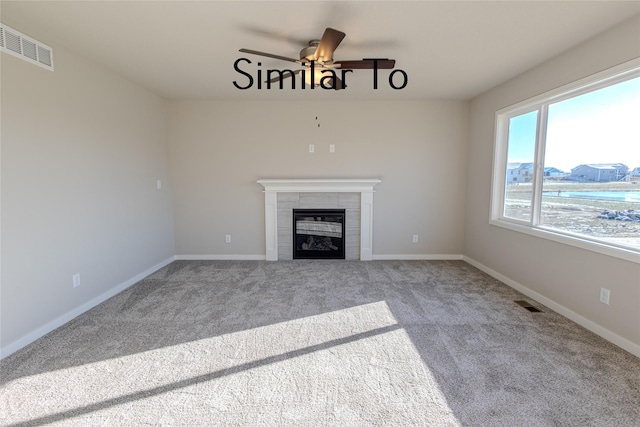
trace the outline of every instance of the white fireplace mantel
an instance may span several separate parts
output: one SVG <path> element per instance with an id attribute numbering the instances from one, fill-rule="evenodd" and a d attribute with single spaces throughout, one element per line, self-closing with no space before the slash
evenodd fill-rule
<path id="1" fill-rule="evenodd" d="M 277 223 L 277 193 L 282 192 L 300 193 L 305 192 L 352 192 L 360 193 L 361 205 L 360 216 L 361 220 L 360 245 L 360 260 L 372 260 L 373 200 L 374 186 L 382 181 L 379 179 L 261 179 L 256 181 L 265 188 L 265 222 L 266 244 L 266 259 L 270 261 L 278 261 Z"/>

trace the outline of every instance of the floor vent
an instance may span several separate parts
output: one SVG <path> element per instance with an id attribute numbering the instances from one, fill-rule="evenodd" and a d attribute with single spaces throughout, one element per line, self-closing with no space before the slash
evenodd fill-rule
<path id="1" fill-rule="evenodd" d="M 52 48 L 13 29 L 4 24 L 0 24 L 0 51 L 5 52 L 47 69 L 53 72 L 53 52 Z"/>
<path id="2" fill-rule="evenodd" d="M 523 300 L 519 300 L 514 302 L 531 312 L 540 312 L 542 311 L 532 305 L 527 301 Z"/>

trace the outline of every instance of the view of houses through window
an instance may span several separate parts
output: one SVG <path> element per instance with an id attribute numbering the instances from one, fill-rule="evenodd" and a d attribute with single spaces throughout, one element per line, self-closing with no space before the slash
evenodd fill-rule
<path id="1" fill-rule="evenodd" d="M 563 94 L 511 111 L 502 112 L 498 119 L 503 119 L 505 146 L 503 194 L 501 209 L 498 219 L 526 224 L 588 239 L 640 250 L 640 119 L 640 77 L 637 69 L 621 78 L 597 82 L 570 94 Z"/>

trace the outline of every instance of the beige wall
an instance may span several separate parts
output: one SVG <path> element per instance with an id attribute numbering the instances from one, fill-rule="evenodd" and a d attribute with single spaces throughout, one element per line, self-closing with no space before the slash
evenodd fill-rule
<path id="1" fill-rule="evenodd" d="M 174 243 L 166 139 L 166 106 L 165 101 L 54 44 L 55 73 L 3 53 L 1 65 L 2 144 L 1 183 L 2 209 L 1 242 L 2 247 L 1 344 L 4 353 L 13 351 L 73 317 L 141 273 L 174 257 Z M 80 272 L 81 286 L 73 289 L 71 276 Z M 160 192 L 155 188 L 158 178 L 166 184 Z"/>
<path id="2" fill-rule="evenodd" d="M 465 255 L 559 305 L 592 323 L 595 331 L 601 327 L 617 336 L 618 340 L 637 353 L 640 345 L 640 264 L 622 260 L 489 225 L 489 210 L 495 114 L 496 110 L 640 56 L 640 18 L 625 23 L 486 93 L 472 102 L 470 125 L 469 168 L 467 178 L 468 188 L 465 242 Z M 600 286 L 611 290 L 610 306 L 599 302 Z"/>
<path id="3" fill-rule="evenodd" d="M 255 182 L 261 178 L 380 178 L 383 182 L 375 187 L 373 246 L 373 256 L 406 256 L 462 254 L 463 246 L 468 110 L 468 102 L 427 101 L 337 102 L 184 101 L 171 103 L 169 133 L 177 254 L 208 256 L 265 256 L 264 197 L 261 186 Z M 225 244 L 224 234 L 232 234 L 232 244 Z M 412 243 L 412 234 L 419 234 L 419 244 Z M 316 152 L 310 155 L 308 145 L 314 143 Z M 336 152 L 329 154 L 329 144 L 335 144 Z"/>

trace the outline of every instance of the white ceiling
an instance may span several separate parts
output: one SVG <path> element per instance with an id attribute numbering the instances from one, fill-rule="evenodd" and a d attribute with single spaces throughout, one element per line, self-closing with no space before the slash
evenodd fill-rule
<path id="1" fill-rule="evenodd" d="M 4 1 L 0 4 L 2 22 L 53 47 L 62 45 L 91 59 L 162 96 L 173 99 L 470 99 L 493 87 L 631 17 L 640 12 L 640 1 L 535 1 L 529 2 L 509 1 L 343 1 L 339 2 L 281 1 L 62 1 Z M 380 71 L 379 90 L 373 90 L 372 70 L 357 70 L 347 76 L 348 87 L 345 91 L 256 89 L 240 90 L 231 84 L 235 80 L 244 85 L 248 79 L 233 70 L 234 61 L 241 57 L 249 58 L 254 64 L 242 67 L 255 76 L 258 60 L 263 68 L 297 69 L 297 64 L 239 53 L 238 49 L 247 48 L 296 58 L 309 39 L 320 38 L 326 26 L 338 29 L 348 34 L 334 54 L 336 61 L 386 56 L 396 60 L 396 67 L 404 70 L 410 79 L 404 90 L 390 90 L 387 81 L 388 71 Z"/>

